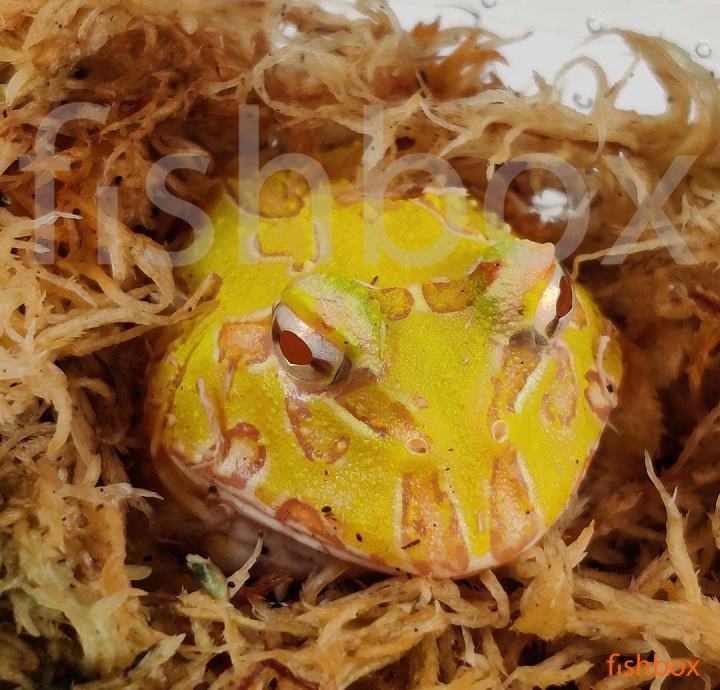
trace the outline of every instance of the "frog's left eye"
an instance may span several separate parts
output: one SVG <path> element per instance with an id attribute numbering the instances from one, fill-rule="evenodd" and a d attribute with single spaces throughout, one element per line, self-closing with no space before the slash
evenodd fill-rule
<path id="1" fill-rule="evenodd" d="M 558 264 L 541 298 L 534 319 L 534 325 L 537 336 L 547 341 L 561 332 L 573 318 L 575 301 L 574 289 L 571 280 L 562 268 Z"/>
<path id="2" fill-rule="evenodd" d="M 272 337 L 276 356 L 287 374 L 298 383 L 311 388 L 327 388 L 345 379 L 350 371 L 350 362 L 343 352 L 304 321 L 289 307 L 281 302 L 276 305 L 273 311 L 272 328 Z"/>

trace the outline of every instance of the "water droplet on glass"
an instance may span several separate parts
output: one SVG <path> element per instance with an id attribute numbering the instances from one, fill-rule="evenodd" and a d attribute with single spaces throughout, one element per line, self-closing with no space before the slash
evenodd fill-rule
<path id="1" fill-rule="evenodd" d="M 597 33 L 603 29 L 603 21 L 599 18 L 595 16 L 590 16 L 587 20 L 586 24 L 588 29 L 592 33 Z"/>
<path id="2" fill-rule="evenodd" d="M 594 99 L 589 96 L 584 96 L 578 92 L 573 95 L 573 103 L 581 109 L 584 110 L 588 110 L 592 108 L 594 104 Z"/>
<path id="3" fill-rule="evenodd" d="M 713 51 L 709 44 L 705 42 L 699 42 L 695 47 L 695 51 L 697 55 L 701 58 L 707 58 L 711 57 Z"/>
<path id="4" fill-rule="evenodd" d="M 497 0 L 481 0 L 481 5 L 487 9 L 491 9 L 494 8 L 497 4 Z"/>

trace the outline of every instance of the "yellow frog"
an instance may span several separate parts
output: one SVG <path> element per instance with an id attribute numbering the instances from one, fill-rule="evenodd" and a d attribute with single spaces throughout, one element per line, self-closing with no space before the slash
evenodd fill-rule
<path id="1" fill-rule="evenodd" d="M 438 192 L 403 200 L 386 199 L 381 213 L 388 241 L 408 256 L 449 239 L 436 261 L 410 265 L 385 251 L 367 264 L 364 205 L 332 187 L 329 251 L 323 252 L 308 199 L 290 192 L 288 178 L 281 179 L 257 224 L 246 223 L 231 195 L 225 192 L 210 210 L 216 240 L 205 257 L 177 275 L 191 289 L 213 272 L 223 279 L 214 308 L 165 337 L 149 373 L 146 418 L 154 469 L 169 494 L 208 526 L 208 549 L 225 563 L 241 556 L 263 532 L 266 556 L 278 567 L 299 574 L 332 558 L 374 570 L 459 578 L 507 562 L 537 540 L 560 514 L 586 471 L 616 400 L 622 373 L 621 351 L 615 331 L 583 289 L 573 283 L 555 259 L 553 246 L 520 239 L 507 228 L 486 224 L 479 203 L 469 198 L 467 221 L 460 229 L 447 221 L 449 199 Z M 237 259 L 250 246 L 257 260 Z"/>

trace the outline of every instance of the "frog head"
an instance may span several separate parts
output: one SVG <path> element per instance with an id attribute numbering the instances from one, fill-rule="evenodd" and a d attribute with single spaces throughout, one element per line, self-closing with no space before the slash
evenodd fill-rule
<path id="1" fill-rule="evenodd" d="M 363 205 L 333 198 L 330 250 L 323 260 L 309 204 L 294 204 L 293 212 L 262 216 L 258 225 L 248 223 L 226 193 L 210 210 L 216 241 L 206 257 L 177 276 L 191 288 L 213 272 L 223 280 L 214 308 L 165 338 L 149 375 L 146 411 L 153 465 L 169 491 L 201 518 L 238 515 L 320 553 L 376 570 L 457 578 L 509 561 L 541 536 L 568 503 L 593 456 L 616 398 L 622 370 L 620 348 L 613 328 L 581 287 L 573 283 L 556 260 L 552 246 L 519 239 L 506 228 L 487 225 L 477 201 L 469 201 L 468 222 L 459 230 L 445 222 L 446 199 L 432 194 L 411 200 L 387 200 L 382 213 L 386 235 L 407 253 L 425 248 L 450 232 L 452 240 L 436 261 L 410 266 L 384 253 L 373 263 L 365 262 Z M 258 260 L 238 264 L 238 248 L 253 246 Z"/>

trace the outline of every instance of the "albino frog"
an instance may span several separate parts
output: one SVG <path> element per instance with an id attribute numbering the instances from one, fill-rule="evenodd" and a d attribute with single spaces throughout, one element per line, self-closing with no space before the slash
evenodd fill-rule
<path id="1" fill-rule="evenodd" d="M 214 308 L 166 334 L 158 346 L 158 358 L 149 371 L 146 419 L 154 471 L 169 494 L 207 526 L 206 548 L 219 564 L 241 563 L 263 533 L 266 557 L 273 566 L 299 575 L 334 558 L 372 570 L 457 578 L 508 562 L 542 536 L 572 497 L 594 454 L 616 399 L 622 372 L 621 348 L 615 331 L 583 289 L 571 281 L 555 258 L 553 246 L 520 239 L 507 228 L 488 225 L 477 202 L 469 199 L 468 221 L 461 229 L 446 221 L 449 198 L 428 193 L 417 199 L 386 200 L 382 214 L 386 234 L 398 251 L 382 251 L 368 264 L 362 203 L 348 200 L 333 186 L 331 237 L 320 238 L 307 200 L 282 175 L 263 197 L 259 227 L 246 222 L 228 193 L 210 208 L 215 238 L 210 252 L 195 264 L 179 271 L 178 279 L 190 290 L 213 272 L 222 279 Z M 409 256 L 434 244 L 445 248 L 434 262 L 397 260 L 399 251 Z M 239 251 L 255 253 L 256 261 L 239 260 Z"/>

